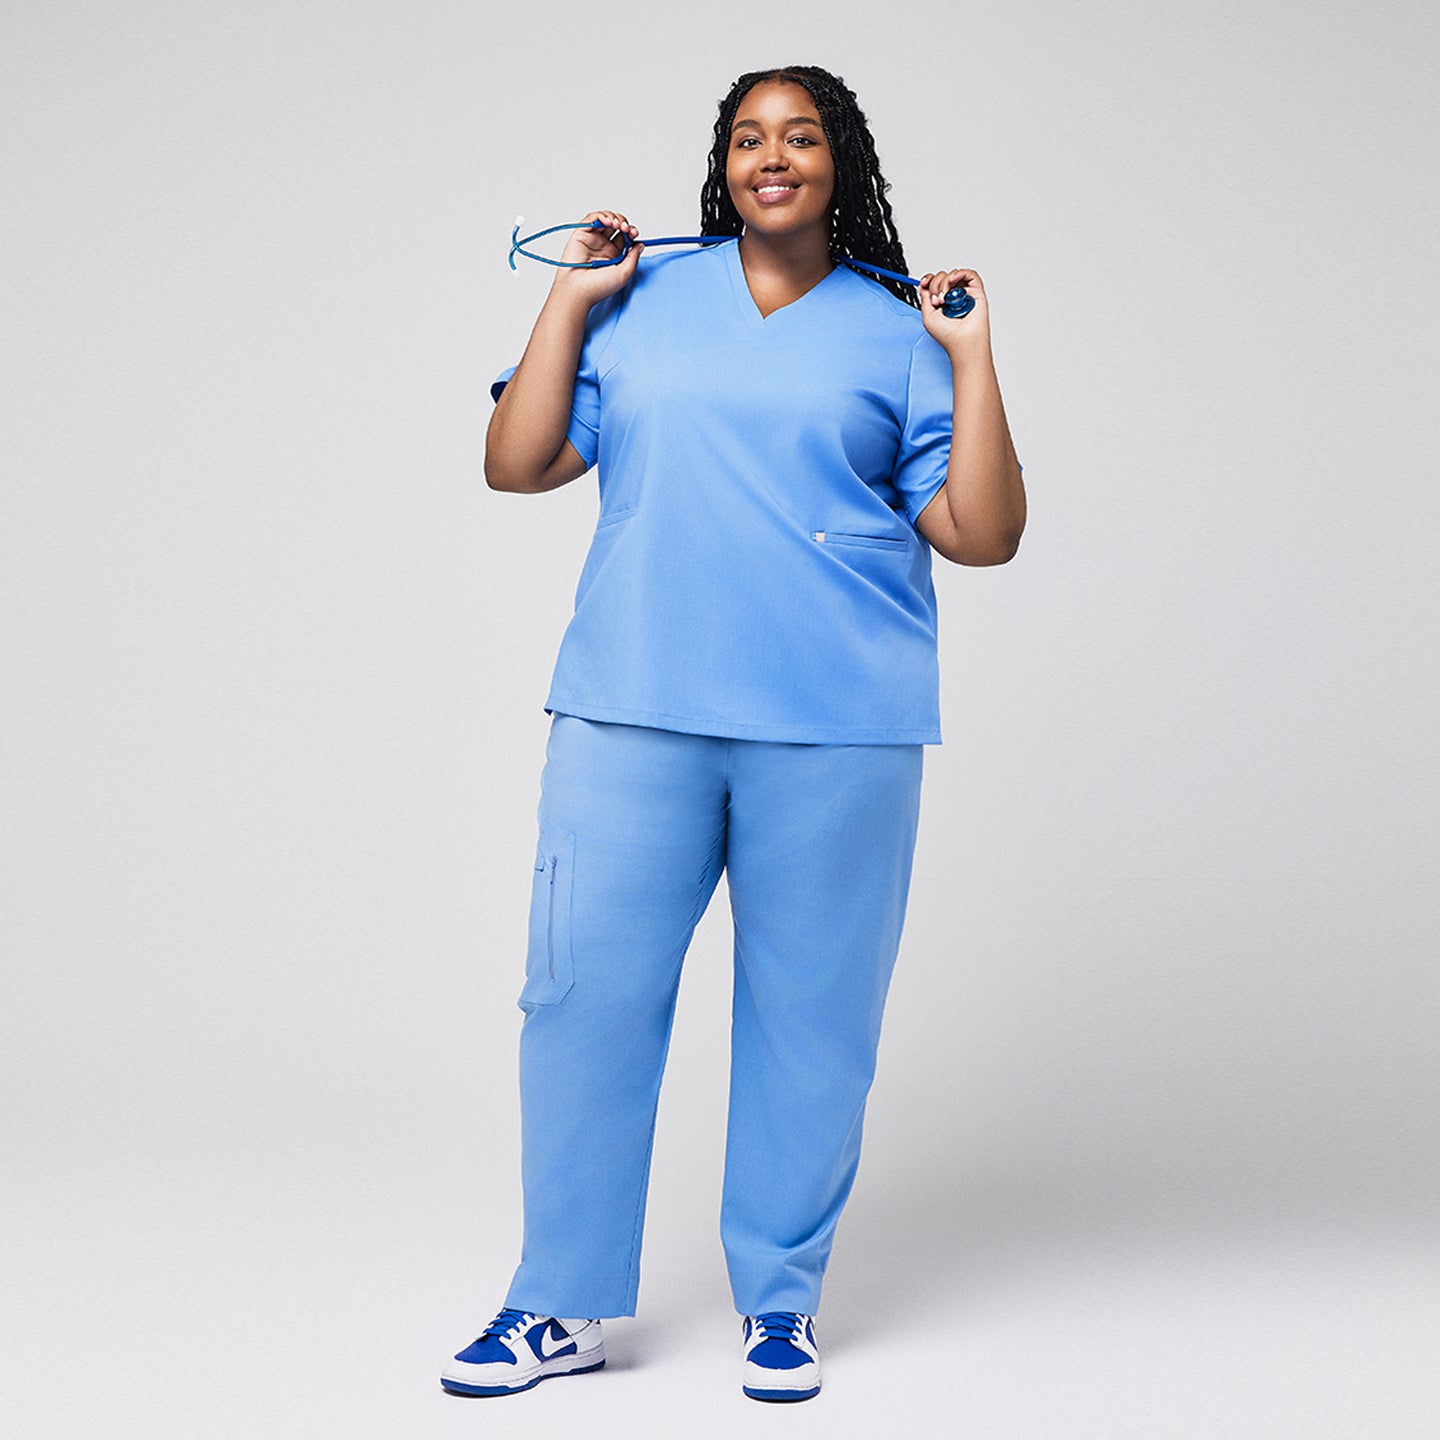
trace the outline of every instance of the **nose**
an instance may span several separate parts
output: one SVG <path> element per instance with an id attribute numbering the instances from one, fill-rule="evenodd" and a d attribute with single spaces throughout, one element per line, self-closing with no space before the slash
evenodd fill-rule
<path id="1" fill-rule="evenodd" d="M 788 156 L 780 139 L 768 143 L 762 162 L 762 170 L 768 171 L 788 168 Z"/>

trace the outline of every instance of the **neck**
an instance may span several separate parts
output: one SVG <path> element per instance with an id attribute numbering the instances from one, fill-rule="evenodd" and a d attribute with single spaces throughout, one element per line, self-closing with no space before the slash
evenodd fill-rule
<path id="1" fill-rule="evenodd" d="M 766 235 L 747 228 L 739 243 L 739 252 L 748 278 L 767 281 L 802 291 L 814 285 L 834 268 L 829 254 L 827 230 L 817 228 L 786 235 Z"/>

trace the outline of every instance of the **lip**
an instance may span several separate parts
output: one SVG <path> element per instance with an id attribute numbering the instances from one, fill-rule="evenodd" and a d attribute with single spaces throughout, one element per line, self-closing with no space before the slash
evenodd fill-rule
<path id="1" fill-rule="evenodd" d="M 800 182 L 791 181 L 767 180 L 751 187 L 757 201 L 764 206 L 784 203 L 795 196 L 801 187 Z"/>

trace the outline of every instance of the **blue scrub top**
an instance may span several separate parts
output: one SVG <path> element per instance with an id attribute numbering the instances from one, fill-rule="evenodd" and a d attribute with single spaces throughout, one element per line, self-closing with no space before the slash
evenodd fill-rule
<path id="1" fill-rule="evenodd" d="M 919 313 L 873 281 L 839 265 L 801 298 L 762 318 L 746 284 L 736 241 L 701 250 L 643 257 L 629 286 L 590 311 L 576 382 L 568 440 L 599 473 L 600 514 L 555 668 L 546 711 L 715 736 L 830 744 L 940 743 L 936 620 L 930 548 L 912 523 L 945 482 L 952 423 L 952 372 L 946 352 L 925 331 Z M 514 366 L 491 387 L 497 399 Z"/>

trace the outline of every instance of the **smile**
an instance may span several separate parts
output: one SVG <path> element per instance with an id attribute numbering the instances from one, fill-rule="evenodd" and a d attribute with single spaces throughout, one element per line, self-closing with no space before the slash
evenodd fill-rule
<path id="1" fill-rule="evenodd" d="M 752 189 L 758 203 L 764 206 L 772 206 L 786 203 L 798 193 L 800 186 L 798 182 L 768 182 Z"/>

